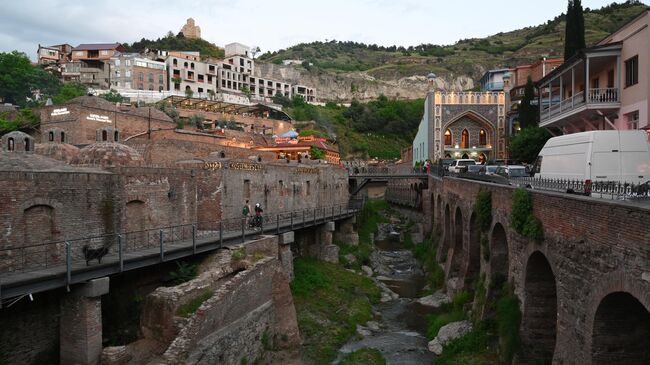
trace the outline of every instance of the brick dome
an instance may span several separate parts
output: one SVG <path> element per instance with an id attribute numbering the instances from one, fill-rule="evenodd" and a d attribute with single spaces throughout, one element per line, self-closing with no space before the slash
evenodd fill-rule
<path id="1" fill-rule="evenodd" d="M 82 165 L 120 166 L 141 166 L 144 160 L 140 154 L 134 149 L 128 146 L 119 143 L 111 142 L 97 142 L 81 149 L 78 157 L 73 164 Z"/>
<path id="2" fill-rule="evenodd" d="M 80 151 L 78 147 L 65 143 L 47 142 L 49 143 L 41 143 L 36 145 L 35 149 L 35 153 L 41 155 L 45 156 L 61 161 L 68 163 L 72 163 L 78 158 Z"/>

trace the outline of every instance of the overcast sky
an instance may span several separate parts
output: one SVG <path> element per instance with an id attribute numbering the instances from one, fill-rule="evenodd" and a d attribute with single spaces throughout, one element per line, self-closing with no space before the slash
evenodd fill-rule
<path id="1" fill-rule="evenodd" d="M 566 0 L 533 1 L 529 0 L 342 0 L 186 0 L 173 2 L 148 0 L 75 1 L 69 0 L 0 0 L 0 51 L 21 50 L 34 59 L 38 44 L 47 45 L 69 43 L 75 46 L 81 43 L 131 42 L 144 38 L 154 39 L 165 35 L 171 29 L 176 35 L 188 17 L 193 17 L 202 30 L 202 38 L 221 46 L 233 42 L 259 46 L 263 52 L 281 49 L 303 42 L 319 40 L 351 40 L 370 44 L 408 46 L 422 43 L 451 44 L 460 39 L 486 36 L 546 22 L 566 10 Z M 583 7 L 598 8 L 614 0 L 583 0 Z"/>

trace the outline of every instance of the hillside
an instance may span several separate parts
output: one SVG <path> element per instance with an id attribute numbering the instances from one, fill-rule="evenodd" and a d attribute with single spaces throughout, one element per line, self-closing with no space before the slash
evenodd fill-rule
<path id="1" fill-rule="evenodd" d="M 211 58 L 215 58 L 220 59 L 224 57 L 224 50 L 213 44 L 203 39 L 196 39 L 186 38 L 180 33 L 175 36 L 170 31 L 166 36 L 155 40 L 151 40 L 143 38 L 139 41 L 130 44 L 126 43 L 121 43 L 126 47 L 128 52 L 143 52 L 146 48 L 155 49 L 181 51 L 199 51 L 202 59 Z"/>
<path id="2" fill-rule="evenodd" d="M 453 45 L 443 46 L 428 44 L 407 47 L 399 46 L 384 47 L 353 42 L 336 41 L 305 43 L 275 52 L 264 54 L 258 59 L 269 63 L 259 67 L 259 74 L 266 77 L 291 75 L 296 79 L 301 78 L 318 89 L 319 97 L 326 100 L 374 99 L 381 93 L 391 97 L 410 98 L 420 98 L 426 90 L 426 75 L 432 71 L 439 76 L 438 85 L 453 90 L 473 89 L 481 75 L 488 69 L 514 66 L 534 61 L 543 56 L 549 57 L 562 56 L 563 50 L 565 20 L 562 14 L 544 24 L 493 35 L 485 38 L 460 40 Z M 617 29 L 648 7 L 639 1 L 628 1 L 621 4 L 614 4 L 595 10 L 585 9 L 586 42 L 592 45 Z M 279 66 L 285 59 L 300 59 L 311 62 L 313 66 Z"/>

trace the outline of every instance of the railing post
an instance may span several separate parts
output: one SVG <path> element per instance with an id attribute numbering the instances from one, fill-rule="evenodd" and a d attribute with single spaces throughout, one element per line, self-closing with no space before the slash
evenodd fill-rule
<path id="1" fill-rule="evenodd" d="M 280 214 L 277 214 L 276 217 L 277 233 L 279 236 L 280 232 Z"/>
<path id="2" fill-rule="evenodd" d="M 196 227 L 193 223 L 192 228 L 192 244 L 193 254 L 196 254 Z"/>
<path id="3" fill-rule="evenodd" d="M 219 248 L 222 248 L 223 246 L 223 223 L 221 220 L 219 223 Z"/>
<path id="4" fill-rule="evenodd" d="M 122 240 L 122 236 L 118 234 L 117 238 L 118 242 L 118 251 L 119 267 L 119 271 L 122 272 L 123 272 L 124 267 L 123 262 L 123 251 Z"/>
<path id="5" fill-rule="evenodd" d="M 70 244 L 67 240 L 65 243 L 66 251 L 66 284 L 67 290 L 69 293 L 70 289 L 69 287 L 71 284 L 71 270 L 72 260 L 70 250 Z"/>
<path id="6" fill-rule="evenodd" d="M 163 236 L 163 229 L 159 230 L 159 238 L 160 256 L 160 260 L 161 262 L 164 261 L 164 253 Z"/>
<path id="7" fill-rule="evenodd" d="M 263 234 L 264 232 L 264 216 L 261 214 L 259 215 L 260 219 L 260 233 Z"/>

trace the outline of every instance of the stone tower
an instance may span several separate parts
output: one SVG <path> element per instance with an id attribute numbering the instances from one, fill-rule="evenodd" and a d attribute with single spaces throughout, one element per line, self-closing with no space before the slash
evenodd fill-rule
<path id="1" fill-rule="evenodd" d="M 181 32 L 186 38 L 201 38 L 201 31 L 200 27 L 195 25 L 195 22 L 193 18 L 188 18 L 186 24 L 182 27 Z"/>

